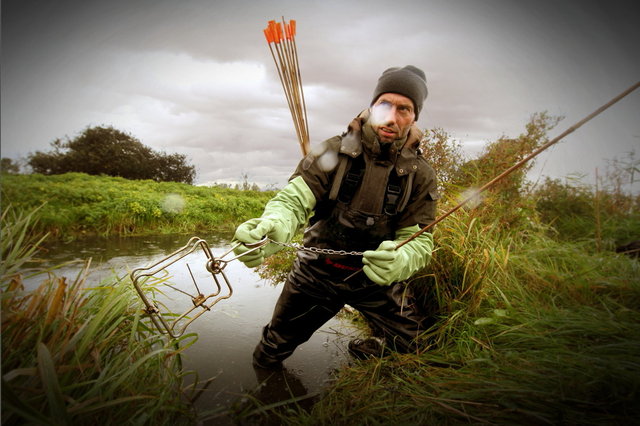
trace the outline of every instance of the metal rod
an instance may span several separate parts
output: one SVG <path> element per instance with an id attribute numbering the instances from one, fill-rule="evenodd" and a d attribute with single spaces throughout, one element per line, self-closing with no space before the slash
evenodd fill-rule
<path id="1" fill-rule="evenodd" d="M 194 284 L 198 295 L 202 294 L 202 293 L 198 287 L 197 283 L 194 276 L 188 263 L 186 263 L 186 265 L 192 280 Z"/>
<path id="2" fill-rule="evenodd" d="M 190 297 L 193 298 L 194 296 L 189 293 L 184 291 L 180 289 L 179 288 L 167 283 L 164 283 L 164 285 L 173 289 Z"/>
<path id="3" fill-rule="evenodd" d="M 408 243 L 436 225 L 458 210 L 481 193 L 488 189 L 508 175 L 545 150 L 576 130 L 583 125 L 622 99 L 635 90 L 640 86 L 640 80 L 587 116 L 570 127 L 555 138 L 543 145 L 521 160 L 484 185 L 473 194 L 465 199 L 457 205 L 439 217 L 430 224 L 426 226 L 396 246 L 397 249 Z"/>

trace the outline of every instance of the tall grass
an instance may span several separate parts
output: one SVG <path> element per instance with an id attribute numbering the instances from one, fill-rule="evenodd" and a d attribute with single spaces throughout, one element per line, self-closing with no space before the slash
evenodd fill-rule
<path id="1" fill-rule="evenodd" d="M 0 250 L 2 256 L 0 260 L 0 279 L 4 282 L 11 277 L 24 270 L 25 264 L 32 260 L 36 252 L 38 247 L 47 237 L 47 235 L 34 234 L 32 229 L 38 220 L 37 214 L 39 207 L 29 212 L 24 211 L 18 212 L 10 206 L 3 210 L 0 219 L 2 226 L 0 230 Z"/>
<path id="2" fill-rule="evenodd" d="M 3 202 L 23 211 L 30 211 L 42 205 L 37 230 L 50 233 L 52 238 L 69 238 L 86 234 L 115 235 L 178 233 L 232 229 L 245 220 L 260 215 L 267 200 L 272 196 L 274 192 L 241 191 L 217 187 L 203 187 L 171 182 L 157 182 L 149 180 L 134 181 L 116 177 L 94 176 L 78 173 L 48 176 L 38 175 L 2 175 L 1 185 Z"/>
<path id="3" fill-rule="evenodd" d="M 610 252 L 599 253 L 585 249 L 586 242 L 566 243 L 550 239 L 544 229 L 535 223 L 517 228 L 504 227 L 497 218 L 478 218 L 477 213 L 470 209 L 450 218 L 436 232 L 437 249 L 428 272 L 414 281 L 413 286 L 422 286 L 424 302 L 436 320 L 434 326 L 424 334 L 423 350 L 410 354 L 394 354 L 385 358 L 353 363 L 352 367 L 340 370 L 335 382 L 311 411 L 298 410 L 280 414 L 282 423 L 315 425 L 410 424 L 630 424 L 640 417 L 640 264 L 635 260 Z"/>
<path id="4" fill-rule="evenodd" d="M 554 237 L 566 241 L 586 240 L 591 241 L 595 239 L 597 243 L 592 249 L 601 248 L 610 250 L 618 246 L 640 238 L 640 194 L 633 195 L 622 191 L 615 185 L 613 190 L 600 190 L 575 181 L 564 182 L 547 178 L 542 184 L 533 191 L 532 196 L 535 200 L 536 210 L 541 214 L 541 219 L 552 225 Z M 612 186 L 605 181 L 602 186 Z"/>
<path id="5" fill-rule="evenodd" d="M 426 312 L 433 318 L 433 326 L 422 335 L 422 348 L 413 354 L 394 354 L 381 359 L 357 362 L 339 372 L 335 381 L 311 410 L 283 408 L 277 414 L 282 424 L 485 424 L 631 424 L 640 417 L 640 267 L 638 261 L 612 252 L 613 245 L 640 229 L 637 197 L 598 195 L 598 211 L 594 211 L 592 192 L 555 185 L 524 196 L 524 174 L 517 174 L 496 192 L 488 193 L 481 207 L 458 211 L 435 229 L 436 250 L 430 266 L 412 281 Z M 24 293 L 17 272 L 37 241 L 28 242 L 30 234 L 19 227 L 9 230 L 12 241 L 28 241 L 16 247 L 2 243 L 3 259 L 15 259 L 2 267 L 3 417 L 9 412 L 9 421 L 107 422 L 168 423 L 194 419 L 180 393 L 181 374 L 174 364 L 176 351 L 157 339 L 131 303 L 131 285 L 107 284 L 83 291 L 83 273 L 70 283 L 52 276 L 37 293 Z M 85 232 L 129 234 L 143 232 L 190 231 L 220 223 L 234 224 L 259 214 L 270 194 L 178 186 L 71 174 L 58 177 L 3 177 L 3 199 L 13 201 L 23 212 L 47 199 L 37 230 L 47 230 L 58 236 Z M 512 160 L 543 141 L 552 119 L 536 117 L 518 139 L 501 139 L 480 159 L 450 173 L 446 191 L 495 175 L 496 161 L 512 164 Z M 291 251 L 283 250 L 260 271 L 264 276 L 281 279 L 291 265 Z M 18 224 L 32 221 L 28 213 L 20 213 L 11 222 Z M 455 176 L 463 176 L 468 182 L 455 182 Z M 165 201 L 174 200 L 173 209 Z"/>
<path id="6" fill-rule="evenodd" d="M 461 209 L 441 223 L 434 231 L 436 248 L 430 265 L 413 279 L 411 284 L 434 325 L 423 333 L 421 349 L 412 354 L 395 354 L 362 362 L 358 361 L 338 372 L 334 383 L 311 410 L 290 409 L 274 412 L 283 424 L 338 425 L 559 424 L 637 424 L 640 415 L 640 264 L 637 259 L 614 253 L 615 245 L 640 237 L 639 198 L 614 189 L 594 192 L 591 188 L 550 181 L 531 192 L 524 173 L 516 173 L 483 195 L 482 203 L 475 208 Z M 534 116 L 525 133 L 514 139 L 502 138 L 488 147 L 480 158 L 461 164 L 450 159 L 449 141 L 444 133 L 432 135 L 438 139 L 430 159 L 440 175 L 445 175 L 442 213 L 457 203 L 456 192 L 482 184 L 544 142 L 555 120 L 543 114 Z M 283 257 L 274 258 L 262 275 L 280 278 L 287 262 Z"/>
<path id="7" fill-rule="evenodd" d="M 183 388 L 184 373 L 179 366 L 179 353 L 195 340 L 194 335 L 184 337 L 181 349 L 161 339 L 142 315 L 142 310 L 130 281 L 107 282 L 92 286 L 86 282 L 89 261 L 74 279 L 59 278 L 50 273 L 44 273 L 42 284 L 36 290 L 26 291 L 19 272 L 23 264 L 32 259 L 42 238 L 30 231 L 31 215 L 17 216 L 8 207 L 2 214 L 2 265 L 1 269 L 2 347 L 2 424 L 189 424 L 195 417 L 187 392 Z"/>

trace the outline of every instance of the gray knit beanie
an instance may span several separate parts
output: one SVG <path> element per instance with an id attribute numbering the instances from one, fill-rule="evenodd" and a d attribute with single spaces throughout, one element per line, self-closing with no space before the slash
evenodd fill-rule
<path id="1" fill-rule="evenodd" d="M 402 68 L 398 67 L 389 68 L 383 72 L 379 79 L 373 95 L 373 99 L 370 105 L 373 105 L 381 94 L 386 93 L 396 93 L 410 98 L 413 102 L 415 109 L 415 120 L 417 121 L 425 99 L 427 98 L 428 93 L 425 74 L 422 70 L 412 65 L 408 65 Z"/>

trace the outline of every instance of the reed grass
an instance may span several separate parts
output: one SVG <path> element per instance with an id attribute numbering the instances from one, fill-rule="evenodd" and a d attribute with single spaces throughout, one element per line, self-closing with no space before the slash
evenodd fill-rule
<path id="1" fill-rule="evenodd" d="M 634 423 L 640 416 L 640 266 L 639 261 L 610 252 L 598 252 L 590 248 L 593 241 L 562 242 L 551 239 L 543 226 L 535 221 L 513 228 L 495 218 L 479 217 L 475 210 L 467 210 L 449 218 L 435 231 L 436 249 L 430 267 L 412 284 L 422 290 L 423 302 L 435 318 L 435 325 L 424 334 L 424 348 L 413 354 L 393 354 L 385 358 L 354 362 L 338 372 L 335 381 L 312 410 L 295 409 L 279 413 L 281 424 L 329 425 L 447 424 L 570 424 L 593 425 Z"/>
<path id="2" fill-rule="evenodd" d="M 19 267 L 32 260 L 42 239 L 29 231 L 32 215 L 15 215 L 9 206 L 2 215 L 2 337 L 2 424 L 191 424 L 195 416 L 188 395 L 183 388 L 184 373 L 179 364 L 179 353 L 196 339 L 193 335 L 184 336 L 179 345 L 162 340 L 142 314 L 141 306 L 130 282 L 123 280 L 90 285 L 86 280 L 91 261 L 86 262 L 75 278 L 69 279 L 44 271 L 42 284 L 36 290 L 26 291 Z"/>
<path id="3" fill-rule="evenodd" d="M 24 271 L 27 263 L 32 261 L 39 245 L 47 238 L 47 235 L 42 235 L 34 233 L 32 229 L 34 225 L 38 220 L 37 216 L 38 208 L 28 212 L 22 211 L 19 212 L 9 206 L 3 210 L 0 219 L 0 223 L 4 225 L 0 230 L 0 252 L 2 256 L 0 264 L 0 279 L 4 282 L 11 277 L 18 273 L 18 271 Z"/>
<path id="4" fill-rule="evenodd" d="M 311 410 L 274 406 L 279 423 L 317 425 L 438 424 L 632 424 L 640 417 L 640 263 L 610 250 L 619 232 L 639 229 L 637 207 L 610 212 L 606 196 L 602 198 L 604 245 L 595 242 L 588 208 L 578 222 L 564 213 L 576 211 L 574 200 L 560 205 L 567 188 L 549 194 L 547 217 L 561 218 L 545 221 L 541 205 L 514 192 L 506 202 L 499 194 L 488 194 L 482 207 L 459 210 L 434 230 L 436 249 L 431 263 L 412 283 L 435 324 L 422 335 L 423 346 L 419 352 L 357 362 L 339 371 L 333 384 Z M 36 230 L 48 230 L 57 235 L 85 230 L 122 233 L 178 229 L 162 223 L 182 223 L 185 231 L 234 216 L 237 222 L 259 214 L 265 200 L 203 189 L 161 188 L 150 182 L 131 184 L 114 179 L 70 175 L 54 179 L 34 176 L 2 186 L 4 198 L 9 193 L 22 213 L 4 212 L 2 232 L 2 312 L 3 422 L 26 423 L 62 422 L 187 423 L 194 419 L 187 398 L 182 397 L 181 381 L 186 374 L 177 365 L 176 349 L 163 343 L 133 304 L 130 283 L 107 283 L 88 288 L 83 271 L 72 281 L 50 276 L 38 292 L 26 293 L 17 274 L 34 254 L 42 236 L 25 226 L 36 218 L 29 211 L 45 197 L 55 201 L 43 206 Z M 265 276 L 282 277 L 290 267 L 291 252 L 284 250 L 268 260 L 275 266 L 261 270 Z M 184 210 L 154 214 L 166 193 L 179 193 L 186 201 Z M 75 182 L 73 191 L 64 192 L 61 185 Z M 6 219 L 15 227 L 4 227 Z"/>

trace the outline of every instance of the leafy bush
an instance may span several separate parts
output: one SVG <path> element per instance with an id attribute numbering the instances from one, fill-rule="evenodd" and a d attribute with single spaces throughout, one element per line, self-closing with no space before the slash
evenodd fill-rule
<path id="1" fill-rule="evenodd" d="M 98 175 L 118 176 L 130 179 L 150 179 L 158 181 L 170 181 L 188 183 L 193 183 L 195 176 L 195 167 L 187 164 L 185 155 L 179 154 L 166 154 L 156 152 L 144 145 L 136 138 L 112 127 L 105 127 L 97 126 L 86 129 L 74 139 L 65 141 L 58 139 L 51 143 L 53 151 L 48 153 L 38 151 L 29 155 L 28 162 L 34 172 L 47 175 L 77 172 Z"/>
<path id="2" fill-rule="evenodd" d="M 579 241 L 588 240 L 593 241 L 593 248 L 612 250 L 617 246 L 640 238 L 640 196 L 635 196 L 605 191 L 597 191 L 593 188 L 579 182 L 561 182 L 560 180 L 547 178 L 533 193 L 536 209 L 539 213 L 542 221 L 550 225 L 556 237 L 563 241 Z"/>
<path id="3" fill-rule="evenodd" d="M 460 170 L 464 163 L 464 157 L 460 143 L 452 138 L 447 132 L 440 128 L 425 130 L 425 136 L 421 144 L 421 149 L 423 152 L 423 156 L 436 172 L 438 179 L 438 189 L 443 193 L 450 190 L 451 186 L 456 184 L 455 179 L 460 174 Z"/>

